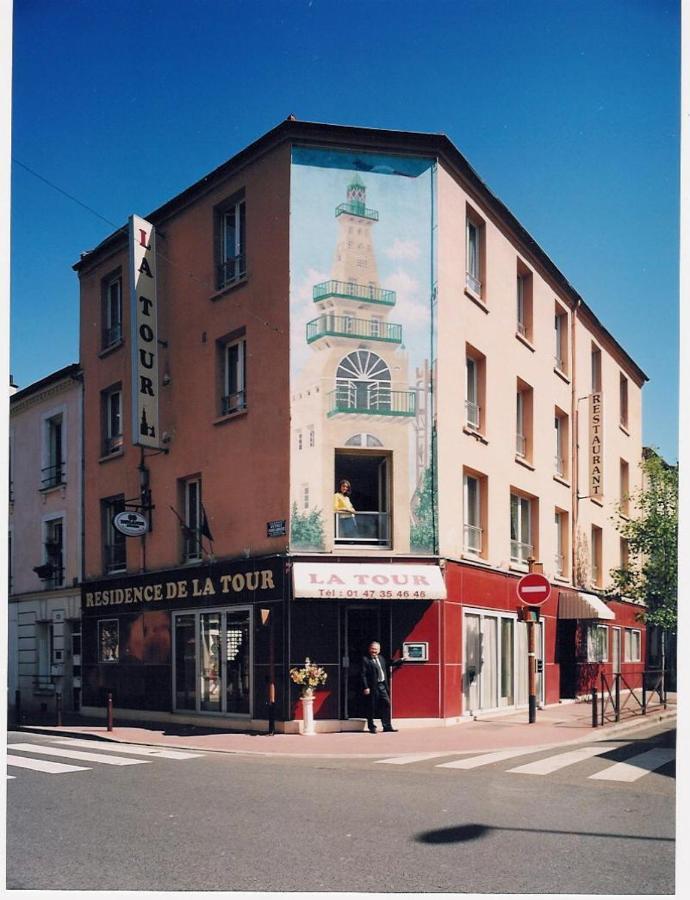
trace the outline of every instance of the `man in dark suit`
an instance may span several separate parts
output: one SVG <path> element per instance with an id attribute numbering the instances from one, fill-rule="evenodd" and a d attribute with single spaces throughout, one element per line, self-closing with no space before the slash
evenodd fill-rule
<path id="1" fill-rule="evenodd" d="M 380 718 L 383 726 L 383 731 L 392 732 L 398 731 L 391 725 L 391 706 L 388 685 L 388 669 L 386 660 L 380 655 L 380 643 L 373 641 L 369 644 L 367 656 L 363 657 L 361 674 L 363 693 L 367 699 L 367 725 L 370 733 L 376 733 L 377 729 L 374 723 L 374 718 Z M 401 660 L 393 662 L 394 666 L 400 664 Z"/>

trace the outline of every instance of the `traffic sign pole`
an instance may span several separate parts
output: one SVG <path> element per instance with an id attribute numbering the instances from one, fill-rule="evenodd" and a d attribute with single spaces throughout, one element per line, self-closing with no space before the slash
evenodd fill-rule
<path id="1" fill-rule="evenodd" d="M 520 580 L 517 589 L 518 597 L 525 603 L 540 604 L 546 601 L 550 595 L 550 584 L 543 574 L 543 564 L 529 558 L 529 575 Z M 528 637 L 528 666 L 529 688 L 528 711 L 528 724 L 536 723 L 537 693 L 536 623 L 536 617 L 531 615 L 527 621 Z M 542 577 L 532 577 L 537 574 Z"/>

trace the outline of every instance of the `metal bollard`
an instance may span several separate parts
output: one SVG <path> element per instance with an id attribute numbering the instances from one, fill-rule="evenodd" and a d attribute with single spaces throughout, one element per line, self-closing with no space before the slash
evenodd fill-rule
<path id="1" fill-rule="evenodd" d="M 642 681 L 642 715 L 646 715 L 647 709 L 647 701 L 646 680 L 643 672 Z"/>
<path id="2" fill-rule="evenodd" d="M 615 676 L 615 720 L 617 723 L 620 719 L 620 676 L 619 674 Z"/>
<path id="3" fill-rule="evenodd" d="M 63 723 L 62 718 L 63 706 L 62 699 L 62 693 L 58 692 L 56 695 L 56 726 L 61 727 Z"/>
<path id="4" fill-rule="evenodd" d="M 113 729 L 113 707 L 112 692 L 107 692 L 107 731 L 112 733 Z"/>
<path id="5" fill-rule="evenodd" d="M 597 691 L 595 685 L 592 688 L 592 727 L 598 727 L 597 702 Z"/>

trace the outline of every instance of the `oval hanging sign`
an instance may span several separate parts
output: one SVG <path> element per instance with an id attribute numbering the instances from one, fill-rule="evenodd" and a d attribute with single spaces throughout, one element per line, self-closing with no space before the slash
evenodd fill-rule
<path id="1" fill-rule="evenodd" d="M 113 521 L 114 527 L 121 533 L 126 536 L 140 536 L 146 533 L 148 529 L 148 523 L 144 515 L 138 512 L 130 511 L 123 511 L 114 516 Z"/>

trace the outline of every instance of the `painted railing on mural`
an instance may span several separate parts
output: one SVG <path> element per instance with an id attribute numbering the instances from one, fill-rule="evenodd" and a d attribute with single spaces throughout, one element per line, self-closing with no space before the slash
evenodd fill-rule
<path id="1" fill-rule="evenodd" d="M 344 544 L 390 546 L 390 513 L 377 511 L 357 511 L 355 515 L 340 513 L 334 514 L 334 539 L 337 544 Z"/>
<path id="2" fill-rule="evenodd" d="M 373 285 L 365 285 L 352 282 L 347 282 L 335 280 L 330 280 L 313 286 L 313 301 L 318 302 L 331 297 L 336 297 L 346 299 L 352 299 L 369 303 L 391 306 L 395 305 L 396 299 L 395 291 L 378 288 Z"/>
<path id="3" fill-rule="evenodd" d="M 340 413 L 410 417 L 416 414 L 416 395 L 414 391 L 394 391 L 386 384 L 358 382 L 353 380 L 349 382 L 340 384 L 327 395 L 329 417 Z"/>
<path id="4" fill-rule="evenodd" d="M 349 316 L 340 316 L 325 314 L 307 323 L 306 330 L 307 343 L 310 343 L 324 336 L 364 339 L 400 344 L 402 340 L 402 326 L 398 324 L 387 323 L 376 319 L 362 319 Z"/>

